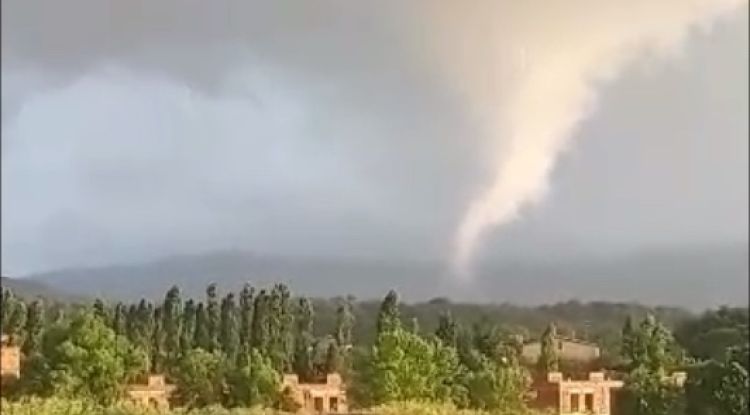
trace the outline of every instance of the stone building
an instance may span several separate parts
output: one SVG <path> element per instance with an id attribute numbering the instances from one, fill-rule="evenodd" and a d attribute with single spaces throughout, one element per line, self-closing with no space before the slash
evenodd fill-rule
<path id="1" fill-rule="evenodd" d="M 133 402 L 141 405 L 154 407 L 160 409 L 169 409 L 169 397 L 176 387 L 165 382 L 164 376 L 160 375 L 149 375 L 145 383 L 141 384 L 132 384 L 128 386 L 126 391 L 128 399 Z"/>
<path id="2" fill-rule="evenodd" d="M 300 383 L 297 375 L 293 374 L 289 374 L 283 376 L 282 389 L 287 389 L 300 408 L 298 413 L 305 414 L 327 414 L 346 413 L 348 409 L 345 387 L 339 374 L 328 374 L 325 383 Z"/>
<path id="3" fill-rule="evenodd" d="M 8 337 L 4 335 L 0 339 L 0 393 L 5 386 L 6 386 L 20 378 L 20 364 L 21 356 L 20 349 L 15 346 L 11 346 L 8 341 Z"/>
<path id="4" fill-rule="evenodd" d="M 590 372 L 587 379 L 565 379 L 562 373 L 556 372 L 550 372 L 545 379 L 539 379 L 533 384 L 534 395 L 531 406 L 541 409 L 552 409 L 558 414 L 563 415 L 582 414 L 611 415 L 616 391 L 623 387 L 623 382 L 619 380 L 606 379 L 604 372 Z"/>
<path id="5" fill-rule="evenodd" d="M 557 353 L 559 359 L 565 361 L 588 363 L 597 360 L 600 356 L 600 349 L 596 344 L 574 339 L 555 338 L 554 341 Z M 536 363 L 541 353 L 541 341 L 534 341 L 523 345 L 522 352 L 522 358 L 527 363 L 532 364 Z"/>

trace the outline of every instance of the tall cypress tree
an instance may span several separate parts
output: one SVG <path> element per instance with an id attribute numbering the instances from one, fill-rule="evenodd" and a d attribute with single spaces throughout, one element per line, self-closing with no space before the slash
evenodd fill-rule
<path id="1" fill-rule="evenodd" d="M 551 322 L 541 337 L 541 349 L 537 365 L 539 370 L 546 373 L 559 371 L 559 359 L 557 353 L 556 341 L 557 335 L 556 326 Z"/>
<path id="2" fill-rule="evenodd" d="M 155 373 L 163 373 L 165 361 L 167 357 L 166 348 L 166 332 L 163 323 L 164 319 L 163 318 L 164 311 L 162 306 L 158 306 L 153 311 L 151 335 L 151 371 Z"/>
<path id="3" fill-rule="evenodd" d="M 634 359 L 635 350 L 637 341 L 636 337 L 637 335 L 633 323 L 632 316 L 628 315 L 626 320 L 621 331 L 621 356 L 628 360 L 632 362 Z"/>
<path id="4" fill-rule="evenodd" d="M 240 310 L 240 319 L 239 340 L 242 353 L 246 353 L 250 351 L 250 347 L 252 335 L 253 314 L 254 302 L 254 288 L 249 283 L 245 283 L 240 294 L 239 304 Z"/>
<path id="5" fill-rule="evenodd" d="M 270 298 L 266 290 L 260 290 L 254 301 L 253 317 L 251 335 L 251 346 L 268 357 L 267 351 L 269 339 L 269 323 L 268 323 L 270 311 Z"/>
<path id="6" fill-rule="evenodd" d="M 342 368 L 342 354 L 340 349 L 335 341 L 329 342 L 327 347 L 325 361 L 324 366 L 324 370 L 326 374 L 336 373 L 340 373 Z"/>
<path id="7" fill-rule="evenodd" d="M 298 302 L 296 320 L 296 329 L 294 361 L 293 362 L 294 370 L 302 380 L 311 380 L 313 373 L 313 348 L 314 336 L 313 332 L 314 326 L 314 313 L 312 304 L 307 298 L 301 297 Z"/>
<path id="8" fill-rule="evenodd" d="M 294 334 L 294 309 L 291 299 L 291 293 L 286 285 L 282 284 L 276 284 L 272 292 L 272 304 L 274 317 L 271 321 L 276 326 L 269 331 L 273 334 L 271 338 L 272 357 L 272 361 L 276 364 L 277 370 L 284 371 L 288 371 L 292 370 L 291 364 L 293 352 Z"/>
<path id="9" fill-rule="evenodd" d="M 138 345 L 138 314 L 139 306 L 135 304 L 131 304 L 128 308 L 126 314 L 126 324 L 125 322 L 126 333 L 128 340 L 135 345 Z"/>
<path id="10" fill-rule="evenodd" d="M 44 325 L 44 308 L 41 300 L 35 300 L 28 306 L 25 329 L 26 334 L 22 350 L 25 356 L 30 356 L 40 351 L 41 347 L 41 342 Z"/>
<path id="11" fill-rule="evenodd" d="M 349 348 L 352 344 L 352 331 L 355 319 L 352 309 L 352 302 L 350 298 L 345 298 L 341 303 L 337 309 L 336 326 L 335 338 L 339 348 Z"/>
<path id="12" fill-rule="evenodd" d="M 193 299 L 188 299 L 185 303 L 182 315 L 182 321 L 180 329 L 180 355 L 184 356 L 192 347 L 193 349 L 196 323 L 196 307 Z"/>
<path id="13" fill-rule="evenodd" d="M 3 301 L 3 314 L 2 329 L 4 333 L 8 335 L 8 340 L 11 345 L 20 345 L 23 335 L 27 314 L 25 303 L 13 295 L 12 291 L 8 290 L 4 292 Z"/>
<path id="14" fill-rule="evenodd" d="M 452 316 L 451 311 L 446 311 L 440 315 L 437 329 L 435 333 L 436 337 L 446 346 L 453 347 L 457 347 L 458 337 L 458 327 Z"/>
<path id="15" fill-rule="evenodd" d="M 400 326 L 400 319 L 398 305 L 398 295 L 395 291 L 391 290 L 386 296 L 381 304 L 381 305 L 377 320 L 377 332 L 380 334 L 391 331 Z"/>
<path id="16" fill-rule="evenodd" d="M 161 323 L 161 327 L 164 332 L 164 353 L 166 358 L 170 359 L 174 359 L 180 354 L 181 324 L 182 302 L 178 286 L 173 286 L 166 294 L 162 308 Z"/>
<path id="17" fill-rule="evenodd" d="M 204 350 L 208 350 L 211 346 L 211 341 L 209 336 L 207 312 L 203 302 L 200 302 L 196 309 L 194 336 L 194 347 L 202 348 Z"/>
<path id="18" fill-rule="evenodd" d="M 101 319 L 101 321 L 108 325 L 110 325 L 109 317 L 107 307 L 103 300 L 98 297 L 93 304 L 94 314 Z"/>
<path id="19" fill-rule="evenodd" d="M 139 303 L 136 312 L 136 317 L 134 335 L 134 344 L 143 350 L 147 353 L 149 362 L 153 362 L 153 349 L 154 315 L 154 309 L 152 304 L 143 299 Z"/>
<path id="20" fill-rule="evenodd" d="M 11 290 L 3 286 L 0 292 L 0 328 L 2 328 L 4 333 L 7 326 L 9 316 L 12 305 L 12 300 L 13 294 Z"/>
<path id="21" fill-rule="evenodd" d="M 16 297 L 10 289 L 4 288 L 2 292 L 2 308 L 0 308 L 0 312 L 2 312 L 2 319 L 0 328 L 2 329 L 3 333 L 8 335 L 9 342 L 14 345 L 18 345 L 20 343 L 26 320 L 27 314 L 25 303 Z"/>
<path id="22" fill-rule="evenodd" d="M 219 339 L 221 320 L 219 300 L 218 299 L 217 286 L 215 283 L 211 283 L 206 290 L 207 299 L 206 300 L 207 324 L 208 344 L 206 345 L 208 351 L 218 350 L 220 348 L 219 343 Z"/>
<path id="23" fill-rule="evenodd" d="M 234 362 L 237 356 L 239 341 L 239 335 L 237 327 L 237 309 L 233 293 L 228 293 L 223 299 L 221 305 L 221 318 L 219 338 L 219 343 L 229 362 Z"/>
<path id="24" fill-rule="evenodd" d="M 113 314 L 113 329 L 117 335 L 126 336 L 128 332 L 127 327 L 127 310 L 125 306 L 122 302 L 118 302 L 115 306 Z"/>

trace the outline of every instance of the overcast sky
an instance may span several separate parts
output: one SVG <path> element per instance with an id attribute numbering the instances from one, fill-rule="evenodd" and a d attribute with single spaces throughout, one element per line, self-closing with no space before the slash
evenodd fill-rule
<path id="1" fill-rule="evenodd" d="M 461 95 L 435 67 L 433 38 L 442 39 L 418 7 L 404 2 L 158 1 L 4 0 L 2 9 L 2 273 L 10 276 L 59 267 L 140 261 L 164 255 L 235 248 L 274 254 L 445 259 L 462 213 L 489 173 L 481 130 Z M 748 24 L 746 8 L 703 30 L 693 30 L 677 56 L 639 61 L 602 89 L 597 111 L 576 132 L 575 144 L 563 155 L 551 178 L 550 195 L 541 203 L 525 210 L 520 219 L 492 233 L 482 257 L 596 254 L 617 254 L 648 247 L 747 242 L 748 178 Z M 467 50 L 491 41 L 479 29 L 465 44 Z"/>

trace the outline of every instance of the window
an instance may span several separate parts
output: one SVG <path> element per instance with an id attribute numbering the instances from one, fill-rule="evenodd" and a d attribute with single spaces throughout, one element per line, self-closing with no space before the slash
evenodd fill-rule
<path id="1" fill-rule="evenodd" d="M 160 404 L 159 401 L 157 399 L 152 397 L 148 399 L 150 407 L 157 408 L 157 410 L 160 406 Z"/>
<path id="2" fill-rule="evenodd" d="M 588 413 L 589 412 L 593 413 L 594 409 L 594 397 L 593 393 L 588 393 L 586 394 L 585 395 L 585 409 Z"/>
<path id="3" fill-rule="evenodd" d="M 579 394 L 577 393 L 572 393 L 570 396 L 570 408 L 571 412 L 576 413 L 580 411 L 579 400 Z"/>
<path id="4" fill-rule="evenodd" d="M 324 401 L 322 397 L 315 397 L 314 400 L 314 407 L 315 411 L 319 412 L 323 412 L 324 410 Z"/>
<path id="5" fill-rule="evenodd" d="M 338 412 L 338 400 L 336 397 L 332 397 L 330 398 L 329 399 L 329 411 L 332 412 Z"/>

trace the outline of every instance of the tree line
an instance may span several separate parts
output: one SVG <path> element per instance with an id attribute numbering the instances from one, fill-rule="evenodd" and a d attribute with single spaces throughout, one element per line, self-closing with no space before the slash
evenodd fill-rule
<path id="1" fill-rule="evenodd" d="M 110 403 L 122 398 L 125 386 L 150 373 L 160 373 L 177 386 L 175 404 L 188 407 L 219 405 L 230 407 L 262 406 L 293 410 L 295 404 L 279 387 L 281 373 L 296 373 L 302 381 L 318 381 L 335 372 L 344 376 L 352 403 L 361 407 L 404 401 L 446 402 L 459 407 L 522 413 L 527 410 L 526 398 L 534 376 L 566 367 L 553 346 L 560 328 L 550 323 L 541 335 L 542 354 L 534 366 L 521 361 L 522 337 L 532 330 L 484 318 L 468 324 L 454 317 L 447 303 L 431 305 L 444 309 L 435 316 L 436 324 L 420 328 L 421 319 L 404 314 L 396 292 L 389 291 L 375 312 L 371 338 L 364 342 L 356 338 L 355 299 L 339 298 L 324 330 L 317 326 L 315 300 L 294 296 L 283 283 L 260 291 L 247 284 L 238 292 L 219 293 L 216 284 L 210 284 L 201 300 L 183 298 L 177 286 L 167 291 L 161 302 L 109 303 L 98 299 L 91 304 L 46 305 L 42 299 L 22 300 L 6 289 L 2 293 L 2 331 L 11 343 L 20 346 L 25 357 L 21 377 L 10 392 L 11 396 L 74 397 Z M 747 412 L 748 371 L 747 310 L 722 308 L 683 322 L 674 333 L 652 314 L 622 321 L 610 359 L 596 364 L 625 374 L 626 387 L 620 400 L 625 414 L 738 414 Z M 689 371 L 688 384 L 680 389 L 663 380 L 676 369 Z"/>

